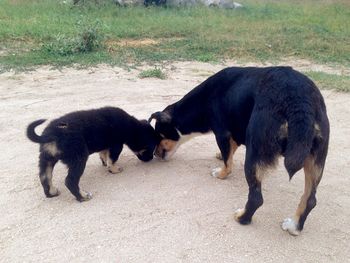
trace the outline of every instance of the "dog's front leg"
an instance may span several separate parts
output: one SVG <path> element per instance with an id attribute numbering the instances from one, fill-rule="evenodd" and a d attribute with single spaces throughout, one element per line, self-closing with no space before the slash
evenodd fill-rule
<path id="1" fill-rule="evenodd" d="M 216 135 L 216 140 L 220 150 L 222 159 L 224 162 L 224 167 L 220 168 L 214 168 L 212 171 L 212 176 L 220 179 L 224 179 L 231 173 L 232 169 L 232 161 L 233 163 L 232 157 L 234 153 L 238 147 L 237 143 L 234 141 L 230 135 Z"/>

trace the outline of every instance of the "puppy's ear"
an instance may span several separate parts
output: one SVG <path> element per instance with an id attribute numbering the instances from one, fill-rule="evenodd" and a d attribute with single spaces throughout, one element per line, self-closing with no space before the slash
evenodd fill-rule
<path id="1" fill-rule="evenodd" d="M 151 116 L 148 120 L 149 124 L 154 118 L 157 122 L 158 121 L 162 123 L 170 123 L 171 121 L 171 117 L 169 113 L 167 112 L 156 112 L 151 115 Z"/>

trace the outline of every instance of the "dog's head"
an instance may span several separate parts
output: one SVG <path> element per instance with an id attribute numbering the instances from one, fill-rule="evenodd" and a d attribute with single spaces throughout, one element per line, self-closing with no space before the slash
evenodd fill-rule
<path id="1" fill-rule="evenodd" d="M 161 136 L 161 140 L 155 151 L 155 155 L 160 158 L 164 160 L 168 160 L 176 151 L 180 143 L 181 134 L 176 128 L 172 120 L 171 113 L 166 110 L 162 112 L 156 112 L 152 114 L 148 121 L 151 122 L 153 118 L 156 120 L 155 131 Z"/>
<path id="2" fill-rule="evenodd" d="M 136 140 L 129 144 L 130 148 L 141 161 L 147 162 L 153 159 L 153 158 L 156 148 L 160 142 L 161 141 L 161 137 L 147 121 L 148 120 L 141 120 L 139 123 L 139 127 L 136 132 Z"/>

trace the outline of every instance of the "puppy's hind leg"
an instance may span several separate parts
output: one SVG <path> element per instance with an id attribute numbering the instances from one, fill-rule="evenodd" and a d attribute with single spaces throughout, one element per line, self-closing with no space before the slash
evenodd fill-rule
<path id="1" fill-rule="evenodd" d="M 91 193 L 86 192 L 80 189 L 79 186 L 80 177 L 81 177 L 84 171 L 88 157 L 88 153 L 87 155 L 81 158 L 78 158 L 68 163 L 67 162 L 68 170 L 68 174 L 65 180 L 65 184 L 70 191 L 76 198 L 77 200 L 81 202 L 90 200 L 92 197 Z"/>
<path id="2" fill-rule="evenodd" d="M 117 165 L 116 163 L 123 148 L 123 144 L 119 144 L 114 146 L 109 149 L 109 155 L 107 161 L 107 167 L 109 171 L 109 172 L 114 174 L 119 173 L 123 171 L 123 168 Z"/>
<path id="3" fill-rule="evenodd" d="M 57 159 L 56 159 L 49 154 L 45 152 L 41 152 L 40 156 L 39 157 L 39 175 L 41 183 L 45 193 L 46 197 L 51 198 L 59 195 L 60 193 L 57 188 L 53 186 L 52 181 L 52 175 L 53 169 L 56 163 L 57 163 Z"/>

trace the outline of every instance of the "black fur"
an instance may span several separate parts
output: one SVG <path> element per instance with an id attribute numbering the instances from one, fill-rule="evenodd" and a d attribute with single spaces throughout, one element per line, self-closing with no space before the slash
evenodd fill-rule
<path id="1" fill-rule="evenodd" d="M 80 178 L 83 173 L 88 156 L 93 153 L 108 150 L 112 165 L 117 161 L 125 143 L 137 156 L 141 160 L 146 162 L 151 160 L 156 146 L 160 142 L 160 137 L 156 133 L 150 124 L 146 121 L 140 121 L 118 108 L 108 107 L 99 109 L 82 111 L 70 113 L 52 121 L 44 130 L 40 137 L 35 132 L 35 127 L 46 121 L 42 119 L 29 124 L 27 131 L 27 137 L 34 142 L 41 144 L 39 161 L 40 177 L 46 196 L 51 197 L 58 195 L 59 193 L 56 189 L 52 187 L 51 174 L 50 172 L 56 163 L 60 160 L 67 165 L 69 170 L 66 180 L 66 185 L 73 195 L 80 201 L 87 200 L 81 194 L 79 188 L 79 182 Z M 103 164 L 107 165 L 103 159 Z"/>
<path id="2" fill-rule="evenodd" d="M 255 211 L 263 202 L 261 191 L 261 182 L 256 179 L 257 167 L 265 167 L 272 166 L 279 155 L 285 156 L 284 163 L 290 178 L 304 166 L 305 159 L 309 156 L 315 157 L 315 165 L 323 168 L 327 154 L 329 135 L 329 125 L 324 101 L 321 94 L 315 84 L 307 77 L 289 67 L 273 67 L 261 68 L 249 67 L 245 68 L 231 67 L 223 70 L 210 77 L 191 91 L 177 102 L 167 107 L 161 112 L 153 113 L 149 121 L 156 118 L 156 131 L 162 135 L 164 139 L 179 140 L 180 136 L 179 132 L 184 135 L 196 132 L 205 133 L 213 130 L 225 164 L 227 163 L 230 137 L 239 145 L 246 145 L 245 175 L 250 189 L 245 214 L 239 219 L 242 224 L 249 223 Z M 281 127 L 286 124 L 286 135 L 281 135 Z M 302 215 L 300 220 L 305 221 L 306 216 Z M 158 155 L 165 156 L 164 151 Z M 314 207 L 310 205 L 307 210 Z M 319 183 L 319 177 L 315 186 Z M 314 194 L 309 198 L 313 199 Z"/>

